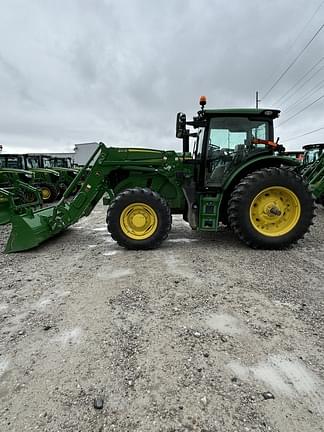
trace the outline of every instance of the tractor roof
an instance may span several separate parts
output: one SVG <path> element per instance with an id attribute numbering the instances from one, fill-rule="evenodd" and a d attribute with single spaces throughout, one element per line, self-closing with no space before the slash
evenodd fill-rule
<path id="1" fill-rule="evenodd" d="M 267 109 L 261 108 L 263 109 L 249 108 L 227 108 L 225 109 L 205 109 L 204 111 L 206 115 L 234 115 L 241 116 L 239 115 L 246 116 L 266 116 L 272 119 L 274 119 L 278 117 L 280 112 L 280 110 L 272 109 Z"/>
<path id="2" fill-rule="evenodd" d="M 308 150 L 312 149 L 313 148 L 324 148 L 324 143 L 317 143 L 315 144 L 308 144 L 303 146 L 303 149 Z"/>

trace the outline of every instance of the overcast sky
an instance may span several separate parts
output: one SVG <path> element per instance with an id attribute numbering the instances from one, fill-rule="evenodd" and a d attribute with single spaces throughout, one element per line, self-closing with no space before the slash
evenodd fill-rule
<path id="1" fill-rule="evenodd" d="M 288 65 L 298 54 L 324 22 L 324 3 L 314 15 L 323 0 L 166 0 L 159 2 L 147 0 L 0 0 L 0 142 L 6 152 L 27 151 L 71 151 L 76 142 L 103 141 L 110 146 L 139 146 L 180 150 L 181 142 L 174 137 L 176 111 L 183 111 L 191 116 L 198 110 L 198 99 L 201 94 L 208 96 L 208 108 L 237 107 L 253 107 L 255 103 L 255 91 L 259 90 L 261 99 Z M 278 123 L 289 120 L 275 130 L 289 149 L 294 149 L 311 142 L 324 142 L 324 130 L 296 139 L 292 138 L 324 126 L 324 98 L 290 120 L 299 110 L 324 94 L 324 59 L 308 76 L 310 80 L 285 101 L 278 101 L 310 68 L 324 56 L 324 28 L 296 63 L 260 105 L 283 110 Z M 308 93 L 308 97 L 285 112 L 288 107 Z"/>

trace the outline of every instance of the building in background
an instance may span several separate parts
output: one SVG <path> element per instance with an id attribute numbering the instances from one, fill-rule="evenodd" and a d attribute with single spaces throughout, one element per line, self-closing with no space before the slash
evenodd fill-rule
<path id="1" fill-rule="evenodd" d="M 98 142 L 91 142 L 89 143 L 85 143 L 75 144 L 73 158 L 75 164 L 78 165 L 85 165 L 86 163 L 97 148 L 99 144 Z"/>

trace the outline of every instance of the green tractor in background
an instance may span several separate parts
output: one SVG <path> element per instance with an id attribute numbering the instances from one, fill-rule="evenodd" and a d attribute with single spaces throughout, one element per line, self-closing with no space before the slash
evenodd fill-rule
<path id="1" fill-rule="evenodd" d="M 302 150 L 298 150 L 290 151 L 292 150 L 287 151 L 287 150 L 282 154 L 285 156 L 290 157 L 294 159 L 296 159 L 301 163 L 302 163 L 304 155 L 304 151 Z"/>
<path id="2" fill-rule="evenodd" d="M 19 169 L 28 170 L 34 174 L 34 186 L 39 189 L 41 193 L 42 199 L 45 203 L 50 203 L 54 201 L 58 198 L 60 193 L 59 184 L 60 178 L 60 174 L 53 169 L 43 168 L 39 165 L 37 158 L 31 157 L 27 155 L 13 154 L 0 154 L 0 160 L 2 165 L 7 168 L 14 168 Z"/>
<path id="3" fill-rule="evenodd" d="M 252 248 L 273 249 L 285 248 L 301 239 L 310 228 L 314 215 L 314 200 L 305 181 L 291 168 L 299 164 L 295 160 L 280 155 L 285 149 L 274 140 L 273 120 L 278 117 L 280 111 L 269 109 L 205 109 L 206 100 L 203 96 L 200 101 L 201 108 L 193 119 L 188 121 L 184 113 L 177 113 L 176 136 L 182 140 L 183 150 L 181 154 L 171 150 L 167 151 L 139 148 L 108 148 L 101 142 L 85 166 L 79 172 L 56 205 L 22 215 L 13 212 L 11 216 L 12 231 L 6 247 L 6 253 L 30 249 L 59 233 L 75 223 L 82 217 L 89 215 L 101 198 L 105 195 L 104 203 L 108 204 L 107 227 L 112 237 L 119 245 L 129 249 L 150 249 L 158 247 L 167 237 L 171 228 L 172 214 L 182 214 L 193 230 L 216 232 L 221 223 L 228 225 L 240 240 Z M 79 191 L 70 201 L 66 199 L 84 175 L 85 179 Z M 189 151 L 190 137 L 194 139 L 193 151 Z"/>
<path id="4" fill-rule="evenodd" d="M 304 155 L 303 164 L 301 168 L 301 173 L 303 177 L 309 185 L 315 197 L 317 202 L 324 205 L 324 143 L 319 144 L 308 144 L 303 147 L 304 151 Z"/>
<path id="5" fill-rule="evenodd" d="M 49 155 L 39 154 L 25 154 L 24 156 L 27 163 L 31 163 L 38 166 L 40 168 L 53 170 L 59 173 L 59 180 L 57 184 L 59 191 L 59 196 L 61 196 L 74 179 L 78 173 L 78 169 L 72 167 L 71 158 L 53 157 Z"/>

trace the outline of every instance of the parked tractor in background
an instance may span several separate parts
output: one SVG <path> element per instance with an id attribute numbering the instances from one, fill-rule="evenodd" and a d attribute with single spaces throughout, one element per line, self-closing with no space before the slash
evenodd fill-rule
<path id="1" fill-rule="evenodd" d="M 188 121 L 184 113 L 177 113 L 176 136 L 183 141 L 183 153 L 179 156 L 178 152 L 136 148 L 107 148 L 102 142 L 87 163 L 80 171 L 57 204 L 41 210 L 19 214 L 13 209 L 11 217 L 12 231 L 6 247 L 6 253 L 30 249 L 68 228 L 82 217 L 89 215 L 103 195 L 108 206 L 107 217 L 107 226 L 112 237 L 119 245 L 129 249 L 151 249 L 157 247 L 166 239 L 171 228 L 171 214 L 181 213 L 193 230 L 216 232 L 221 222 L 228 225 L 239 238 L 250 247 L 266 249 L 282 249 L 300 240 L 309 229 L 314 217 L 314 201 L 311 193 L 301 177 L 290 168 L 299 163 L 280 154 L 285 149 L 274 140 L 273 120 L 278 117 L 279 111 L 267 109 L 205 109 L 206 100 L 203 96 L 200 101 L 201 108 L 193 119 Z M 83 175 L 85 179 L 80 190 L 72 200 L 66 200 Z M 189 152 L 190 137 L 195 139 L 192 153 Z M 192 126 L 196 131 L 189 131 Z"/>
<path id="2" fill-rule="evenodd" d="M 74 169 L 79 169 L 75 167 L 74 167 L 72 162 L 72 158 L 70 157 L 64 157 L 50 156 L 51 162 L 51 166 L 54 167 L 59 168 L 59 167 L 63 168 Z"/>
<path id="3" fill-rule="evenodd" d="M 324 143 L 319 144 L 313 144 L 305 145 L 303 148 L 305 152 L 304 155 L 303 164 L 301 168 L 301 173 L 303 177 L 308 184 L 315 197 L 317 202 L 324 205 Z"/>
<path id="4" fill-rule="evenodd" d="M 40 168 L 50 169 L 55 171 L 59 173 L 59 180 L 57 185 L 59 189 L 59 195 L 61 196 L 76 176 L 78 173 L 78 169 L 72 167 L 71 158 L 65 158 L 53 157 L 48 155 L 40 154 L 24 154 L 26 161 L 32 161 L 32 163 Z"/>
<path id="5" fill-rule="evenodd" d="M 27 170 L 34 173 L 34 186 L 39 189 L 41 193 L 42 199 L 45 203 L 50 203 L 59 197 L 60 192 L 59 185 L 60 178 L 60 174 L 53 169 L 43 168 L 39 165 L 37 158 L 29 157 L 28 155 L 12 154 L 1 154 L 0 157 L 1 163 L 4 167 L 9 168 L 13 168 Z"/>
<path id="6" fill-rule="evenodd" d="M 282 154 L 285 156 L 290 157 L 294 159 L 296 159 L 300 162 L 304 161 L 303 160 L 304 155 L 304 151 L 303 150 L 287 151 L 287 150 Z"/>

